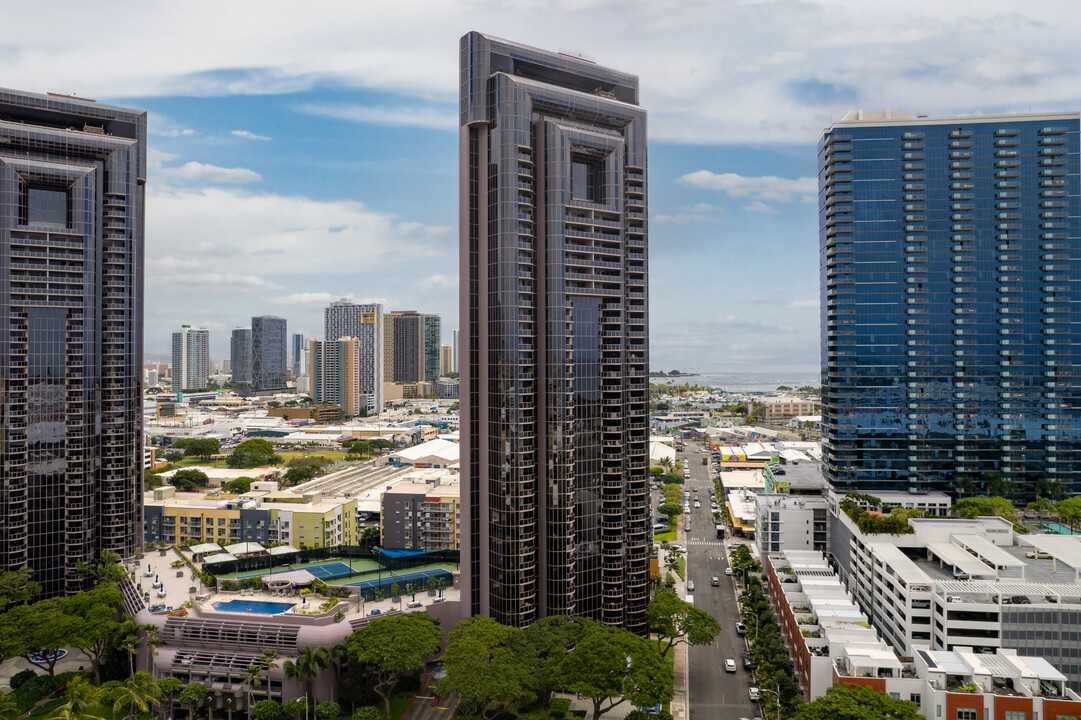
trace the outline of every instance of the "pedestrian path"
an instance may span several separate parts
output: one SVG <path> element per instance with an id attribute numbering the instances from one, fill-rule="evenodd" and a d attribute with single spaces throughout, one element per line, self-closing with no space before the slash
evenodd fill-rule
<path id="1" fill-rule="evenodd" d="M 686 540 L 685 543 L 688 546 L 698 546 L 721 547 L 727 544 L 722 540 Z"/>

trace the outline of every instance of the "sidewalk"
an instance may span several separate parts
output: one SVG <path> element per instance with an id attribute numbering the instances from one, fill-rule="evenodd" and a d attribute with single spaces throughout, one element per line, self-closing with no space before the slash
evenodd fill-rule
<path id="1" fill-rule="evenodd" d="M 680 643 L 673 648 L 674 682 L 674 695 L 670 706 L 670 710 L 674 720 L 689 720 L 689 702 L 687 674 L 688 646 L 684 643 Z M 690 550 L 687 544 L 687 535 L 683 528 L 683 522 L 677 522 L 677 544 L 681 544 L 688 550 L 683 553 L 685 564 L 685 576 L 687 572 L 686 564 Z M 675 580 L 675 590 L 680 597 L 686 597 L 686 582 L 673 572 Z"/>

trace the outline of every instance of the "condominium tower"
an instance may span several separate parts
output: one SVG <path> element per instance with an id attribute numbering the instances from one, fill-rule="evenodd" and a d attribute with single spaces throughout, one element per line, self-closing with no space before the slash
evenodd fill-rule
<path id="1" fill-rule="evenodd" d="M 293 333 L 292 338 L 291 349 L 292 353 L 291 360 L 292 361 L 291 368 L 292 373 L 295 377 L 300 375 L 305 371 L 301 366 L 305 347 L 305 339 L 303 334 L 299 333 Z"/>
<path id="2" fill-rule="evenodd" d="M 332 303 L 325 310 L 324 338 L 328 341 L 349 338 L 359 339 L 359 392 L 369 398 L 368 413 L 379 413 L 383 412 L 384 354 L 384 312 L 381 304 L 356 304 L 343 299 Z M 314 359 L 309 357 L 309 364 L 314 364 Z"/>
<path id="3" fill-rule="evenodd" d="M 251 383 L 255 391 L 284 390 L 287 386 L 286 371 L 287 321 L 283 318 L 272 316 L 256 316 L 251 319 Z"/>
<path id="4" fill-rule="evenodd" d="M 251 383 L 251 328 L 237 328 L 232 331 L 230 347 L 230 358 L 231 378 L 234 383 Z"/>
<path id="5" fill-rule="evenodd" d="M 1031 495 L 1038 481 L 1059 480 L 1069 493 L 1081 492 L 1078 326 L 1081 321 L 1081 217 L 1078 113 L 1016 114 L 921 119 L 899 111 L 872 113 L 857 111 L 825 129 L 819 143 L 819 199 L 822 335 L 822 408 L 827 478 L 839 489 L 993 490 L 1000 493 L 1003 479 Z"/>
<path id="6" fill-rule="evenodd" d="M 142 519 L 142 397 L 144 198 L 146 175 L 146 113 L 65 96 L 43 95 L 0 89 L 0 397 L 0 571 L 29 566 L 46 594 L 70 593 L 86 587 L 78 566 L 109 550 L 128 558 L 140 548 Z"/>
<path id="7" fill-rule="evenodd" d="M 520 627 L 546 616 L 567 613 L 647 633 L 648 567 L 651 543 L 647 473 L 647 424 L 646 113 L 638 104 L 638 78 L 579 59 L 473 33 L 461 38 L 460 230 L 462 462 L 462 590 L 466 611 Z"/>
<path id="8" fill-rule="evenodd" d="M 201 390 L 207 387 L 210 370 L 209 345 L 209 330 L 184 325 L 179 332 L 174 332 L 172 336 L 172 369 L 173 387 L 174 391 L 191 390 Z"/>
<path id="9" fill-rule="evenodd" d="M 386 314 L 384 328 L 384 361 L 390 381 L 404 383 L 431 381 L 437 379 L 440 373 L 441 316 L 410 311 L 395 311 Z"/>
<path id="10" fill-rule="evenodd" d="M 356 338 L 344 337 L 335 341 L 310 340 L 309 344 L 310 372 L 310 396 L 315 404 L 331 404 L 341 406 L 343 417 L 350 418 L 365 414 L 374 402 L 370 395 L 361 391 L 361 366 L 362 342 Z"/>

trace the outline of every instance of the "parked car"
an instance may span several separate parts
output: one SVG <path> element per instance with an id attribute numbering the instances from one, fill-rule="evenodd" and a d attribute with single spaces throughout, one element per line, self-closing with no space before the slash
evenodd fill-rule
<path id="1" fill-rule="evenodd" d="M 736 673 L 736 664 L 734 659 L 725 659 L 725 671 L 731 673 Z"/>
<path id="2" fill-rule="evenodd" d="M 1026 553 L 1026 557 L 1034 559 L 1051 559 L 1051 554 L 1037 550 L 1038 551 L 1031 551 Z"/>
<path id="3" fill-rule="evenodd" d="M 695 588 L 693 580 L 688 580 L 687 583 L 687 591 L 689 592 L 693 592 Z"/>
<path id="4" fill-rule="evenodd" d="M 735 627 L 738 634 L 741 635 L 745 635 L 747 629 L 745 623 L 741 622 L 737 622 Z"/>
<path id="5" fill-rule="evenodd" d="M 748 671 L 752 669 L 752 664 L 748 656 L 744 655 L 742 658 L 742 664 L 744 669 Z"/>
<path id="6" fill-rule="evenodd" d="M 748 689 L 749 699 L 752 701 L 758 701 L 760 696 L 759 689 L 753 686 Z"/>

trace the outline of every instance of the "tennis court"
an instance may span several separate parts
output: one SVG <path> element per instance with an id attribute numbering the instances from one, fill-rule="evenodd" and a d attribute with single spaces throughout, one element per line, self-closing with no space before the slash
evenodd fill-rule
<path id="1" fill-rule="evenodd" d="M 389 571 L 384 571 L 381 577 L 366 580 L 347 583 L 344 585 L 359 587 L 363 590 L 373 590 L 378 587 L 389 588 L 394 584 L 398 584 L 400 590 L 404 593 L 404 584 L 409 583 L 415 584 L 417 590 L 426 590 L 428 577 L 436 578 L 443 577 L 449 587 L 452 582 L 452 576 L 450 572 L 441 568 L 435 568 L 400 574 Z"/>
<path id="2" fill-rule="evenodd" d="M 370 561 L 355 561 L 356 567 L 352 569 L 348 563 L 341 561 L 327 561 L 322 563 L 288 565 L 270 570 L 253 571 L 236 575 L 234 579 L 243 579 L 268 576 L 274 574 L 302 569 L 307 571 L 317 578 L 324 580 L 345 577 L 371 570 L 369 566 L 375 564 Z"/>

